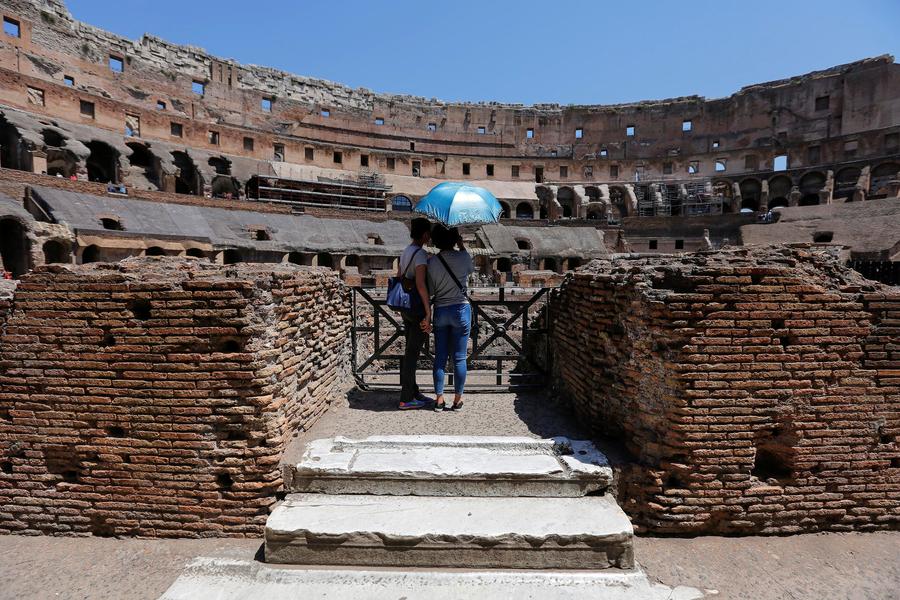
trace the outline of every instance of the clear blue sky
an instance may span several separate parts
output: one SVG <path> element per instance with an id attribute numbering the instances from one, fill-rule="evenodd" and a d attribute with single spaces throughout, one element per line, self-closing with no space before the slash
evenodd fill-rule
<path id="1" fill-rule="evenodd" d="M 728 95 L 742 86 L 777 79 L 885 53 L 900 56 L 900 0 L 670 0 L 456 0 L 441 2 L 430 0 L 66 0 L 75 18 L 134 39 L 147 32 L 176 43 L 193 44 L 216 55 L 383 92 L 406 93 L 448 100 L 493 100 L 507 102 L 612 103 L 698 94 L 713 98 Z"/>

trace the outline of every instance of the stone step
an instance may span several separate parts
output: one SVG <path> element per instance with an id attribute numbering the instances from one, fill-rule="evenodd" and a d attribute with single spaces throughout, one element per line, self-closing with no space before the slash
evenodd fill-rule
<path id="1" fill-rule="evenodd" d="M 291 494 L 276 508 L 267 520 L 265 535 L 265 558 L 268 563 L 322 565 L 397 566 L 538 569 L 593 569 L 633 567 L 632 524 L 611 496 L 594 496 L 573 498 L 396 496 Z"/>
<path id="2" fill-rule="evenodd" d="M 354 440 L 340 437 L 316 440 L 309 444 L 299 464 L 285 468 L 285 486 L 288 491 L 346 494 L 445 496 L 517 496 L 574 497 L 603 491 L 611 484 L 613 475 L 607 459 L 591 442 L 570 440 L 566 438 L 538 439 L 522 437 L 430 436 L 380 436 Z"/>
<path id="3" fill-rule="evenodd" d="M 477 571 L 449 570 L 433 572 L 412 569 L 396 570 L 351 570 L 331 568 L 314 569 L 271 566 L 252 561 L 215 558 L 200 558 L 193 560 L 159 600 L 245 600 L 249 598 L 272 600 L 394 600 L 405 598 L 412 600 L 453 600 L 466 599 L 489 600 L 664 600 L 693 600 L 704 596 L 700 590 L 684 587 L 673 588 L 657 583 L 651 583 L 641 570 L 608 570 L 601 572 L 541 571 Z"/>

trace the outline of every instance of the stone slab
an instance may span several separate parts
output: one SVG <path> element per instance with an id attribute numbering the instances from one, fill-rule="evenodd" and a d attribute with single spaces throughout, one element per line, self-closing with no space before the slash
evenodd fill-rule
<path id="1" fill-rule="evenodd" d="M 651 582 L 641 570 L 609 570 L 595 573 L 556 571 L 475 571 L 361 570 L 317 569 L 274 567 L 251 561 L 205 558 L 193 560 L 159 600 L 245 600 L 251 598 L 271 600 L 396 600 L 403 597 L 412 600 L 457 600 L 461 599 L 496 600 L 665 600 L 694 600 L 704 596 L 699 590 L 685 587 L 674 588 Z"/>
<path id="2" fill-rule="evenodd" d="M 632 524 L 611 496 L 567 498 L 514 497 L 442 497 L 291 494 L 276 508 L 267 520 L 265 535 L 265 556 L 268 563 L 316 565 L 400 566 L 530 569 L 535 568 L 592 569 L 633 567 Z"/>
<path id="3" fill-rule="evenodd" d="M 611 485 L 613 474 L 607 458 L 589 441 L 576 441 L 565 438 L 537 439 L 521 437 L 438 436 L 379 436 L 356 440 L 339 437 L 311 441 L 300 462 L 286 469 L 285 486 L 289 491 L 340 494 L 411 495 L 432 496 L 503 496 L 572 497 L 601 492 Z"/>

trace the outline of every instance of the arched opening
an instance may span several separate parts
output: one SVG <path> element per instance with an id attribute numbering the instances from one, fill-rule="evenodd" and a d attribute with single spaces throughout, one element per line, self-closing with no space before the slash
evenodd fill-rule
<path id="1" fill-rule="evenodd" d="M 749 209 L 753 211 L 758 211 L 760 207 L 761 193 L 761 182 L 757 179 L 751 177 L 740 182 L 739 187 L 742 200 L 741 209 Z"/>
<path id="2" fill-rule="evenodd" d="M 30 269 L 30 244 L 26 234 L 26 228 L 17 220 L 8 218 L 0 220 L 0 259 L 4 270 L 11 273 L 16 280 Z"/>
<path id="3" fill-rule="evenodd" d="M 359 267 L 360 261 L 360 257 L 357 255 L 347 255 L 344 260 L 345 267 Z"/>
<path id="4" fill-rule="evenodd" d="M 145 249 L 145 256 L 164 256 L 167 254 L 163 248 L 157 246 L 153 246 Z"/>
<path id="5" fill-rule="evenodd" d="M 565 218 L 573 218 L 577 216 L 577 212 L 575 200 L 575 193 L 573 189 L 568 187 L 560 187 L 557 193 L 557 200 L 561 208 L 561 216 Z"/>
<path id="6" fill-rule="evenodd" d="M 502 210 L 499 218 L 504 219 L 510 218 L 511 212 L 510 207 L 508 203 L 500 200 L 500 205 Z"/>
<path id="7" fill-rule="evenodd" d="M 782 175 L 769 179 L 769 198 L 789 198 L 793 187 L 793 182 L 789 177 Z M 770 199 L 770 208 L 772 205 Z"/>
<path id="8" fill-rule="evenodd" d="M 231 161 L 223 157 L 215 157 L 209 157 L 208 164 L 213 167 L 217 175 L 231 175 Z"/>
<path id="9" fill-rule="evenodd" d="M 139 169 L 149 184 L 158 189 L 160 187 L 158 178 L 159 168 L 159 160 L 149 149 L 146 145 L 136 142 L 128 142 L 126 145 L 133 151 L 128 157 L 129 162 L 132 167 Z"/>
<path id="10" fill-rule="evenodd" d="M 86 166 L 89 180 L 94 182 L 109 183 L 118 183 L 118 159 L 119 153 L 110 145 L 99 141 L 93 140 L 86 145 L 90 150 L 90 154 L 86 162 Z"/>
<path id="11" fill-rule="evenodd" d="M 317 266 L 331 268 L 333 268 L 333 259 L 331 253 L 324 252 L 317 254 Z"/>
<path id="12" fill-rule="evenodd" d="M 204 250 L 197 248 L 191 248 L 186 250 L 185 255 L 189 257 L 199 258 L 203 258 L 206 256 Z"/>
<path id="13" fill-rule="evenodd" d="M 826 177 L 824 173 L 814 171 L 806 174 L 800 179 L 799 186 L 799 190 L 802 195 L 800 206 L 806 206 L 819 203 L 818 196 L 819 191 L 824 188 L 826 181 Z M 813 195 L 817 201 L 812 202 Z"/>
<path id="14" fill-rule="evenodd" d="M 582 260 L 578 257 L 571 257 L 567 259 L 567 264 L 568 270 L 574 270 L 578 268 L 582 265 Z"/>
<path id="15" fill-rule="evenodd" d="M 230 199 L 239 197 L 241 188 L 239 182 L 234 177 L 222 175 L 218 175 L 214 177 L 211 186 L 211 192 L 213 197 Z"/>
<path id="16" fill-rule="evenodd" d="M 497 271 L 506 273 L 511 272 L 512 268 L 512 264 L 510 258 L 501 257 L 497 259 Z"/>
<path id="17" fill-rule="evenodd" d="M 109 230 L 116 231 L 120 231 L 125 230 L 121 223 L 117 218 L 109 217 L 104 217 L 100 219 L 100 223 L 104 229 Z"/>
<path id="18" fill-rule="evenodd" d="M 595 209 L 593 210 L 589 210 L 587 214 L 587 219 L 590 220 L 601 220 L 604 214 L 600 211 Z"/>
<path id="19" fill-rule="evenodd" d="M 861 168 L 851 166 L 842 169 L 836 172 L 834 180 L 834 185 L 833 198 L 844 198 L 848 201 L 852 201 L 854 192 L 861 173 Z"/>
<path id="20" fill-rule="evenodd" d="M 784 197 L 778 197 L 770 200 L 768 204 L 768 208 L 772 209 L 780 207 L 788 207 L 789 204 L 787 199 Z"/>
<path id="21" fill-rule="evenodd" d="M 5 168 L 30 171 L 31 166 L 22 137 L 18 129 L 7 121 L 1 114 L 0 117 L 0 164 Z"/>
<path id="22" fill-rule="evenodd" d="M 519 250 L 526 250 L 531 251 L 532 246 L 529 240 L 523 239 L 517 239 L 516 242 Z"/>
<path id="23" fill-rule="evenodd" d="M 42 248 L 45 264 L 64 264 L 70 262 L 68 246 L 57 240 L 52 240 L 45 242 Z"/>
<path id="24" fill-rule="evenodd" d="M 299 252 L 290 252 L 287 258 L 287 262 L 294 264 L 301 265 L 310 265 L 310 260 L 309 255 Z"/>
<path id="25" fill-rule="evenodd" d="M 403 195 L 399 195 L 392 198 L 391 202 L 392 210 L 402 212 L 408 212 L 412 210 L 412 203 L 409 197 Z"/>
<path id="26" fill-rule="evenodd" d="M 99 248 L 95 245 L 90 245 L 85 247 L 81 254 L 81 264 L 87 264 L 91 263 L 98 262 L 99 258 L 100 252 Z"/>
<path id="27" fill-rule="evenodd" d="M 900 164 L 894 163 L 884 163 L 877 166 L 871 171 L 869 195 L 870 198 L 882 198 L 886 197 L 890 189 L 890 182 L 900 178 Z"/>
<path id="28" fill-rule="evenodd" d="M 620 218 L 628 215 L 627 196 L 625 189 L 623 187 L 615 186 L 609 187 L 611 209 L 615 216 Z"/>
<path id="29" fill-rule="evenodd" d="M 47 174 L 53 176 L 60 176 L 65 178 L 69 178 L 76 174 L 78 160 L 75 154 L 70 150 L 63 148 L 66 140 L 65 136 L 57 130 L 47 128 L 42 131 L 47 159 Z"/>
<path id="30" fill-rule="evenodd" d="M 529 220 L 534 219 L 534 212 L 533 207 L 530 203 L 526 202 L 522 202 L 517 205 L 516 210 L 516 219 Z"/>
<path id="31" fill-rule="evenodd" d="M 544 270 L 548 270 L 556 272 L 558 268 L 557 262 L 555 258 L 545 258 L 543 262 L 544 266 Z"/>
<path id="32" fill-rule="evenodd" d="M 242 262 L 242 257 L 240 251 L 236 249 L 228 249 L 223 252 L 222 259 L 223 264 L 227 265 L 236 264 Z"/>
<path id="33" fill-rule="evenodd" d="M 201 188 L 201 181 L 199 173 L 192 159 L 186 152 L 180 151 L 172 151 L 173 163 L 177 170 L 175 178 L 175 188 L 176 193 L 198 195 Z"/>

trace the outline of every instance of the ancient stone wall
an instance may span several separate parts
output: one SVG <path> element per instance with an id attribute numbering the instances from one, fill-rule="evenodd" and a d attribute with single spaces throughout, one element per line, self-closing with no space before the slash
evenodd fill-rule
<path id="1" fill-rule="evenodd" d="M 278 462 L 291 433 L 312 423 L 324 410 L 344 380 L 349 308 L 344 288 L 335 273 L 323 269 L 244 265 L 223 267 L 186 259 L 144 257 L 113 265 L 41 267 L 21 280 L 6 324 L 0 335 L 0 532 L 154 536 L 161 537 L 258 535 L 281 482 Z"/>
<path id="2" fill-rule="evenodd" d="M 555 305 L 552 351 L 561 393 L 598 435 L 620 436 L 634 461 L 621 471 L 619 498 L 640 529 L 656 533 L 788 533 L 804 531 L 898 528 L 900 517 L 900 291 L 862 278 L 825 253 L 801 247 L 744 249 L 675 257 L 634 257 L 595 262 L 567 280 Z"/>

